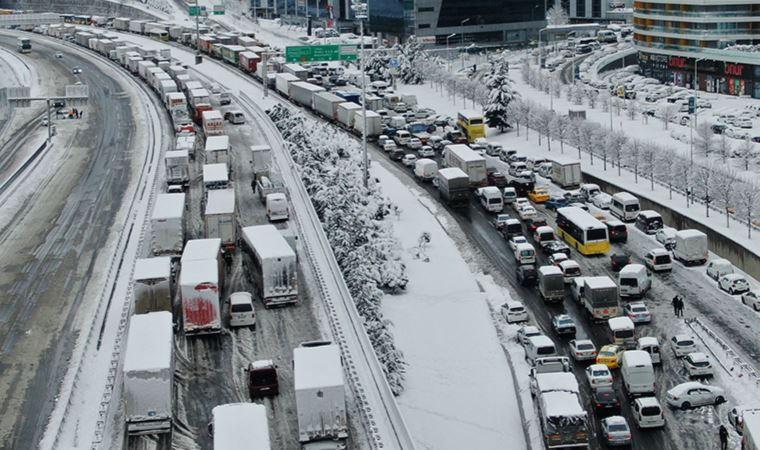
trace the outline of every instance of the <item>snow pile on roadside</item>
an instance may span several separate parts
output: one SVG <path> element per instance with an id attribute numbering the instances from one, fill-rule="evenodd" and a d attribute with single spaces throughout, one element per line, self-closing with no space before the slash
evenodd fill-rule
<path id="1" fill-rule="evenodd" d="M 325 231 L 359 313 L 363 318 L 365 328 L 393 392 L 397 395 L 403 391 L 405 364 L 402 353 L 396 348 L 393 337 L 380 309 L 384 292 L 396 293 L 405 289 L 408 280 L 399 255 L 399 245 L 393 234 L 393 227 L 385 218 L 394 211 L 394 206 L 385 199 L 376 187 L 372 186 L 367 190 L 362 187 L 360 151 L 356 142 L 328 125 L 309 120 L 285 106 L 277 105 L 268 112 L 282 135 L 300 171 L 305 186 Z"/>

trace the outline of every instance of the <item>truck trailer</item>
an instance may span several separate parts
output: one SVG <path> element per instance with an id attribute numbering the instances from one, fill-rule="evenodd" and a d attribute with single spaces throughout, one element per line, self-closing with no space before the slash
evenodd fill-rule
<path id="1" fill-rule="evenodd" d="M 225 135 L 219 135 L 217 136 L 211 136 L 207 138 L 204 151 L 206 164 L 228 163 L 230 150 L 231 150 L 229 142 L 229 136 Z"/>
<path id="2" fill-rule="evenodd" d="M 565 189 L 571 189 L 578 188 L 581 183 L 581 171 L 580 162 L 576 160 L 564 159 L 554 159 L 552 162 L 552 167 L 550 179 L 555 183 Z"/>
<path id="3" fill-rule="evenodd" d="M 206 238 L 219 238 L 226 250 L 234 251 L 237 237 L 236 232 L 237 228 L 235 219 L 236 211 L 235 194 L 234 189 L 222 189 L 220 190 L 212 190 L 208 192 L 205 204 L 204 221 L 206 234 Z"/>
<path id="4" fill-rule="evenodd" d="M 313 103 L 312 99 L 314 94 L 326 91 L 323 87 L 319 86 L 303 81 L 290 83 L 289 92 L 291 99 L 298 104 L 305 106 L 313 110 Z"/>
<path id="5" fill-rule="evenodd" d="M 155 257 L 153 258 L 141 258 L 136 260 L 133 278 L 134 307 L 133 314 L 144 314 L 154 312 L 163 311 L 172 312 L 171 277 L 171 257 Z"/>
<path id="6" fill-rule="evenodd" d="M 487 185 L 486 168 L 486 163 L 485 159 L 474 151 L 468 146 L 464 144 L 452 144 L 444 147 L 443 156 L 443 162 L 446 167 L 457 167 L 467 174 L 472 187 L 481 187 Z"/>
<path id="7" fill-rule="evenodd" d="M 681 230 L 676 232 L 675 241 L 674 257 L 686 265 L 701 265 L 706 263 L 708 256 L 708 242 L 707 235 L 695 229 Z"/>
<path id="8" fill-rule="evenodd" d="M 242 228 L 243 248 L 243 259 L 249 278 L 254 286 L 254 292 L 266 307 L 294 304 L 298 302 L 298 270 L 296 256 L 293 250 L 274 225 L 259 225 Z"/>
<path id="9" fill-rule="evenodd" d="M 158 194 L 155 201 L 151 218 L 152 250 L 154 255 L 166 255 L 179 254 L 182 250 L 184 242 L 184 229 L 185 193 L 174 193 L 172 194 Z"/>
<path id="10" fill-rule="evenodd" d="M 440 196 L 448 204 L 453 207 L 465 207 L 469 205 L 470 189 L 470 180 L 467 174 L 457 167 L 451 167 L 438 170 L 437 181 L 437 185 Z"/>

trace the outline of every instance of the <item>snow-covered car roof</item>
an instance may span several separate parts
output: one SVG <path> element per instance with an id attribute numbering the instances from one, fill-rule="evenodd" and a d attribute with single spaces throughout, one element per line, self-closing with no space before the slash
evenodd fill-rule
<path id="1" fill-rule="evenodd" d="M 668 394 L 678 396 L 683 394 L 687 391 L 691 389 L 698 388 L 705 389 L 709 390 L 713 392 L 722 392 L 722 388 L 715 386 L 710 385 L 706 385 L 702 383 L 694 381 L 690 381 L 675 386 L 669 390 L 668 389 Z"/>
<path id="2" fill-rule="evenodd" d="M 685 356 L 695 363 L 702 362 L 709 362 L 709 358 L 705 353 L 701 352 L 694 352 L 687 355 Z"/>
<path id="3" fill-rule="evenodd" d="M 638 339 L 638 342 L 639 346 L 643 347 L 648 346 L 659 346 L 659 341 L 656 337 L 646 336 L 647 337 L 642 337 Z"/>
<path id="4" fill-rule="evenodd" d="M 730 273 L 732 274 L 727 274 L 722 276 L 721 278 L 724 279 L 731 281 L 747 281 L 745 276 L 741 275 L 742 274 Z"/>
<path id="5" fill-rule="evenodd" d="M 574 374 L 570 372 L 552 372 L 548 373 L 540 373 L 535 375 L 536 385 L 538 392 L 559 391 L 566 391 L 578 393 L 579 391 L 579 386 L 576 378 Z"/>
<path id="6" fill-rule="evenodd" d="M 577 268 L 581 267 L 579 265 L 576 261 L 568 259 L 563 261 L 559 262 L 559 266 L 563 269 Z"/>

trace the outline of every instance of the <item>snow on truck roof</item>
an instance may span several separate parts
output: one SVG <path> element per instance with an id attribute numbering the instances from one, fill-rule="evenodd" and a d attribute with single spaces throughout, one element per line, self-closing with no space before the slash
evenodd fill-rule
<path id="1" fill-rule="evenodd" d="M 591 289 L 618 288 L 613 280 L 607 276 L 594 276 L 592 277 L 586 277 L 584 280 L 585 284 Z"/>
<path id="2" fill-rule="evenodd" d="M 621 192 L 614 194 L 612 197 L 617 200 L 623 202 L 638 202 L 638 198 L 631 194 L 627 192 Z"/>
<path id="3" fill-rule="evenodd" d="M 173 331 L 172 316 L 170 312 L 161 311 L 145 314 L 133 315 L 130 320 L 125 357 L 123 368 L 123 372 L 152 371 L 159 371 L 171 368 L 173 344 Z"/>
<path id="4" fill-rule="evenodd" d="M 136 259 L 133 278 L 135 281 L 162 278 L 169 278 L 171 273 L 171 257 L 165 257 L 143 258 Z"/>
<path id="5" fill-rule="evenodd" d="M 301 82 L 296 82 L 292 83 L 292 85 L 312 92 L 312 93 L 325 91 L 325 88 L 303 81 L 299 81 Z"/>
<path id="6" fill-rule="evenodd" d="M 204 183 L 219 181 L 228 181 L 228 174 L 227 165 L 224 163 L 217 163 L 215 164 L 207 164 L 203 165 L 203 177 Z"/>
<path id="7" fill-rule="evenodd" d="M 178 218 L 182 218 L 185 207 L 185 193 L 173 193 L 171 194 L 158 194 L 155 201 L 151 218 L 155 220 Z"/>
<path id="8" fill-rule="evenodd" d="M 629 329 L 633 329 L 634 325 L 631 319 L 627 317 L 615 317 L 608 320 L 609 328 L 614 331 L 619 330 Z"/>
<path id="9" fill-rule="evenodd" d="M 581 406 L 577 394 L 572 392 L 562 391 L 545 392 L 541 395 L 543 403 L 543 411 L 547 418 L 571 417 L 573 416 L 582 417 L 588 416 L 586 412 Z"/>
<path id="10" fill-rule="evenodd" d="M 467 145 L 463 144 L 450 144 L 445 147 L 445 150 L 456 154 L 458 158 L 466 162 L 485 161 L 484 157 L 481 156 Z"/>
<path id="11" fill-rule="evenodd" d="M 459 111 L 458 114 L 459 115 L 469 120 L 469 119 L 476 118 L 483 118 L 483 114 L 477 112 L 473 110 L 462 110 L 464 111 Z"/>
<path id="12" fill-rule="evenodd" d="M 689 229 L 685 230 L 681 230 L 676 232 L 676 236 L 681 238 L 702 237 L 706 237 L 706 235 L 700 231 L 695 229 Z"/>
<path id="13" fill-rule="evenodd" d="M 628 350 L 623 353 L 623 358 L 624 364 L 635 367 L 642 366 L 652 366 L 651 356 L 647 351 L 641 350 Z"/>
<path id="14" fill-rule="evenodd" d="M 213 450 L 237 450 L 242 449 L 265 450 L 270 448 L 270 441 L 266 407 L 260 404 L 252 403 L 235 403 L 216 406 L 212 410 L 214 432 L 213 437 Z"/>
<path id="15" fill-rule="evenodd" d="M 632 264 L 628 264 L 622 268 L 619 272 L 619 276 L 626 275 L 637 274 L 641 272 L 646 270 L 645 266 L 644 266 L 640 264 L 634 264 L 636 263 Z"/>
<path id="16" fill-rule="evenodd" d="M 447 168 L 443 168 L 438 171 L 439 175 L 440 176 L 448 180 L 456 178 L 469 178 L 467 174 L 458 167 L 451 167 Z"/>
<path id="17" fill-rule="evenodd" d="M 544 276 L 553 275 L 563 275 L 563 274 L 560 268 L 556 266 L 552 265 L 548 265 L 546 266 L 542 266 L 538 268 L 539 273 Z M 519 249 L 519 245 L 523 245 L 519 243 L 518 247 Z"/>
<path id="18" fill-rule="evenodd" d="M 574 374 L 567 372 L 559 372 L 555 373 L 540 373 L 535 375 L 536 384 L 539 392 L 556 391 L 566 391 L 578 393 L 579 391 L 579 385 Z"/>
<path id="19" fill-rule="evenodd" d="M 243 237 L 248 246 L 256 251 L 261 258 L 284 257 L 295 257 L 295 253 L 277 228 L 272 225 L 260 225 L 256 226 L 243 227 L 242 231 Z"/>
<path id="20" fill-rule="evenodd" d="M 557 213 L 563 216 L 574 223 L 583 230 L 596 229 L 602 229 L 607 230 L 606 226 L 602 222 L 595 218 L 589 213 L 578 207 L 572 206 L 559 208 L 557 209 Z"/>
<path id="21" fill-rule="evenodd" d="M 167 151 L 165 154 L 165 159 L 180 158 L 188 158 L 190 153 L 186 150 L 174 150 L 172 151 Z"/>
<path id="22" fill-rule="evenodd" d="M 648 346 L 659 346 L 659 340 L 655 337 L 649 336 L 645 336 L 647 337 L 642 337 L 638 339 L 638 344 L 643 347 Z"/>
<path id="23" fill-rule="evenodd" d="M 222 214 L 233 214 L 235 210 L 235 193 L 234 189 L 219 189 L 217 190 L 209 190 L 206 202 L 205 215 Z"/>
<path id="24" fill-rule="evenodd" d="M 339 103 L 338 108 L 341 108 L 349 110 L 354 110 L 361 109 L 361 106 L 353 102 L 342 102 L 344 103 Z"/>
<path id="25" fill-rule="evenodd" d="M 211 283 L 218 286 L 218 263 L 216 259 L 200 259 L 196 260 L 182 261 L 180 276 L 180 285 L 185 286 L 194 286 L 203 283 Z"/>
<path id="26" fill-rule="evenodd" d="M 335 386 L 343 386 L 344 382 L 339 348 L 335 345 L 325 345 L 314 347 L 298 347 L 293 350 L 294 372 L 294 382 L 296 391 L 302 389 L 321 388 Z"/>
<path id="27" fill-rule="evenodd" d="M 208 110 L 202 112 L 202 117 L 204 121 L 213 120 L 222 120 L 222 116 L 220 111 L 216 110 Z"/>
<path id="28" fill-rule="evenodd" d="M 230 148 L 229 141 L 229 136 L 225 135 L 221 135 L 217 136 L 211 136 L 206 139 L 205 151 L 209 151 L 226 150 Z"/>
<path id="29" fill-rule="evenodd" d="M 182 254 L 181 261 L 183 263 L 194 260 L 214 259 L 217 258 L 221 248 L 221 238 L 210 238 L 208 239 L 196 239 L 187 241 Z"/>

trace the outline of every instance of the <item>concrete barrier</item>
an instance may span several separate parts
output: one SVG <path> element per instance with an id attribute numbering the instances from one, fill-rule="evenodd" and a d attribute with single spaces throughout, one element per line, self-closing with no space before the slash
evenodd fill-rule
<path id="1" fill-rule="evenodd" d="M 37 12 L 54 12 L 64 14 L 71 14 L 75 12 L 79 14 L 97 15 L 107 17 L 129 17 L 134 19 L 147 20 L 164 20 L 145 11 L 128 5 L 104 0 L 0 0 L 0 8 L 29 10 Z"/>

